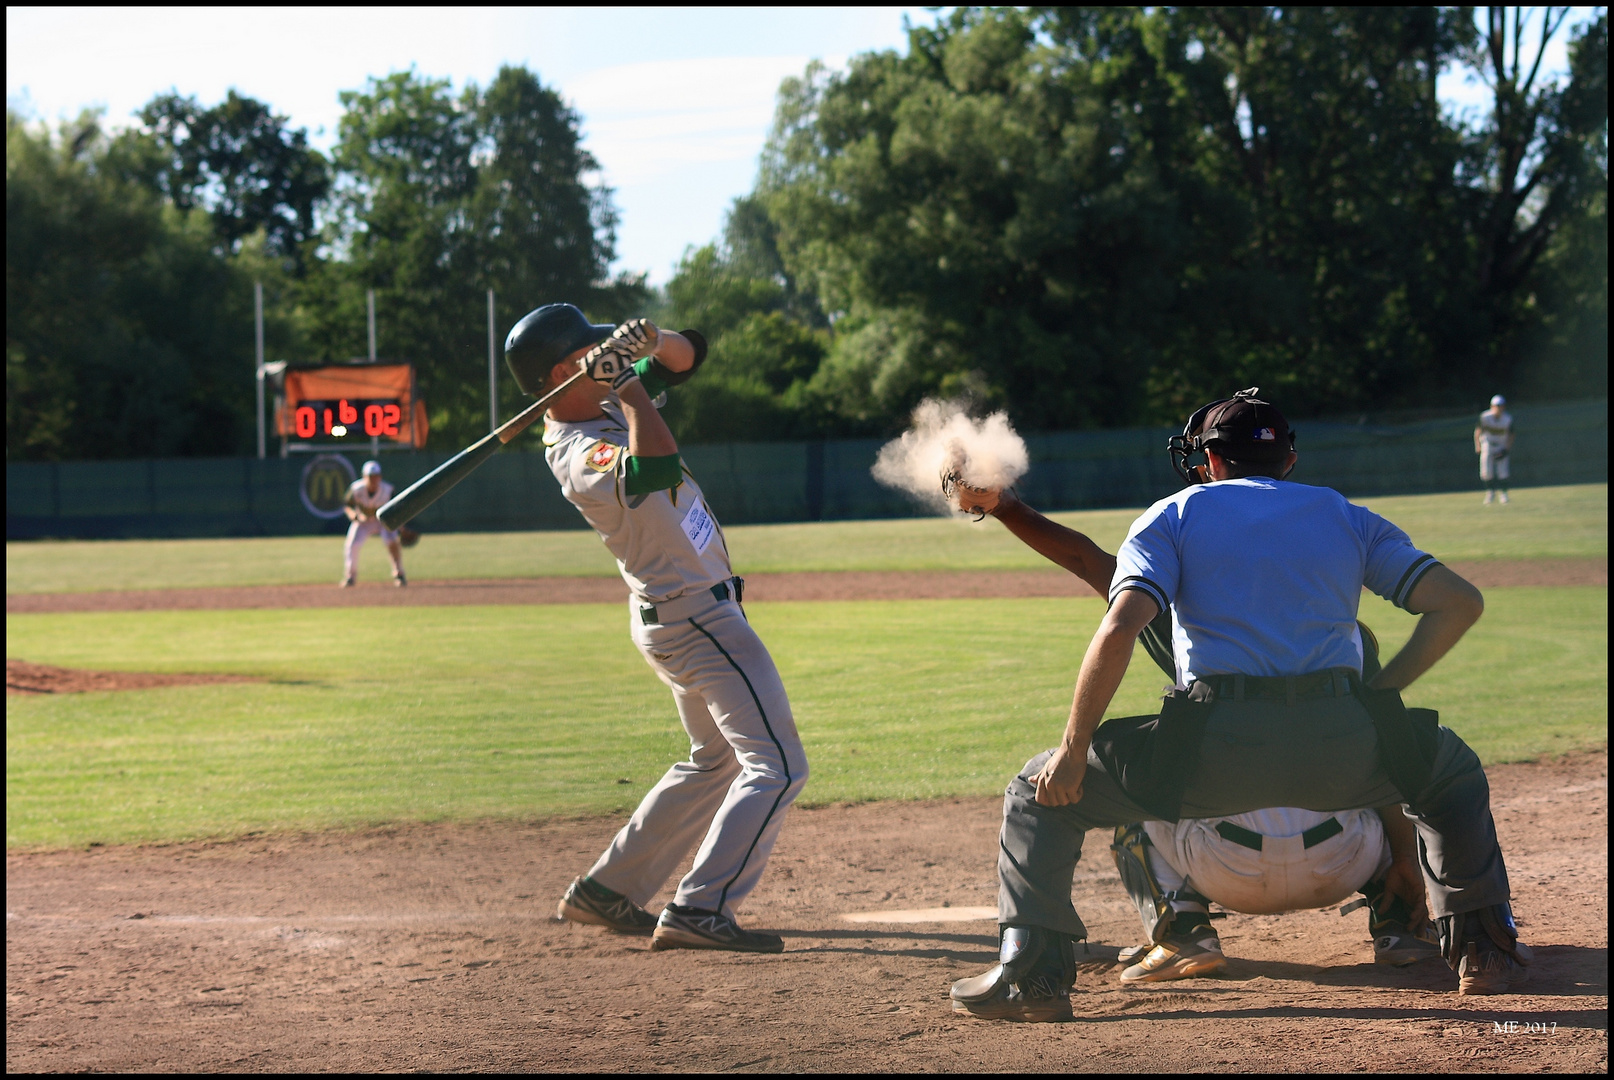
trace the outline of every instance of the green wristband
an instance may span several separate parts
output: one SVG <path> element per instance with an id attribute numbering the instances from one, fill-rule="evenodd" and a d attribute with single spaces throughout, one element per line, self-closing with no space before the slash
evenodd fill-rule
<path id="1" fill-rule="evenodd" d="M 653 398 L 664 392 L 669 388 L 669 384 L 664 380 L 656 369 L 653 357 L 645 357 L 635 362 L 633 368 L 638 375 L 648 395 Z"/>

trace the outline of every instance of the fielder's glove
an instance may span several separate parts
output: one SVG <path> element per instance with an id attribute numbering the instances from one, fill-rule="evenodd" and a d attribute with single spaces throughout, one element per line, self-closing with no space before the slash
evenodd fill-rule
<path id="1" fill-rule="evenodd" d="M 609 340 L 613 347 L 635 359 L 652 355 L 660 343 L 660 330 L 648 319 L 636 318 L 626 322 L 616 329 Z"/>
<path id="2" fill-rule="evenodd" d="M 610 387 L 618 392 L 630 382 L 638 380 L 639 376 L 632 366 L 634 357 L 623 351 L 614 336 L 597 345 L 578 361 L 578 365 L 591 378 Z"/>
<path id="3" fill-rule="evenodd" d="M 399 528 L 397 536 L 402 547 L 410 548 L 416 545 L 419 541 L 421 535 L 419 531 L 407 526 Z"/>
<path id="4" fill-rule="evenodd" d="M 1001 495 L 1001 491 L 977 488 L 965 483 L 956 470 L 948 469 L 941 474 L 941 489 L 949 504 L 962 513 L 974 514 L 977 522 L 997 508 Z"/>

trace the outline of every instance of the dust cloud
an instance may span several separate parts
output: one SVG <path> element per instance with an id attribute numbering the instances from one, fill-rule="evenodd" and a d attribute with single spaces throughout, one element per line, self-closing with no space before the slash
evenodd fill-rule
<path id="1" fill-rule="evenodd" d="M 971 419 L 961 403 L 927 399 L 915 409 L 910 430 L 883 446 L 871 471 L 878 482 L 903 491 L 943 514 L 952 510 L 941 489 L 941 475 L 953 470 L 964 483 L 980 489 L 999 490 L 1009 487 L 1029 470 L 1029 455 L 1024 441 L 1016 434 L 1003 411 L 979 420 Z"/>

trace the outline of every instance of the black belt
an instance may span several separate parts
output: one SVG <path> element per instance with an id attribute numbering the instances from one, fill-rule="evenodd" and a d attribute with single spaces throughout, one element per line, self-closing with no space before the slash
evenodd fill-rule
<path id="1" fill-rule="evenodd" d="M 1210 675 L 1198 681 L 1208 683 L 1218 699 L 1236 701 L 1250 699 L 1281 699 L 1292 705 L 1300 700 L 1323 697 L 1349 697 L 1360 679 L 1359 673 L 1347 668 L 1337 668 L 1302 676 L 1261 677 L 1241 675 Z"/>
<path id="2" fill-rule="evenodd" d="M 1260 834 L 1227 821 L 1220 821 L 1214 828 L 1224 839 L 1256 851 L 1262 851 L 1264 837 Z M 1304 848 L 1308 849 L 1344 831 L 1342 825 L 1336 818 L 1331 816 L 1325 821 L 1301 833 Z"/>
<path id="3" fill-rule="evenodd" d="M 743 603 L 744 579 L 736 576 L 726 581 L 720 582 L 710 587 L 710 594 L 719 602 L 728 600 L 732 596 L 736 603 Z M 656 605 L 640 605 L 640 615 L 642 622 L 648 625 L 659 624 L 660 620 Z"/>

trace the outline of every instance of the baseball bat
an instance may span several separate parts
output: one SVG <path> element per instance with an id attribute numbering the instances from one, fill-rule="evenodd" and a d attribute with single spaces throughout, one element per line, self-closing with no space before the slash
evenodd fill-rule
<path id="1" fill-rule="evenodd" d="M 396 530 L 433 504 L 506 444 L 512 440 L 540 417 L 547 406 L 580 379 L 586 377 L 586 371 L 579 371 L 509 421 L 441 465 L 395 496 L 378 511 L 378 517 L 387 529 Z"/>

